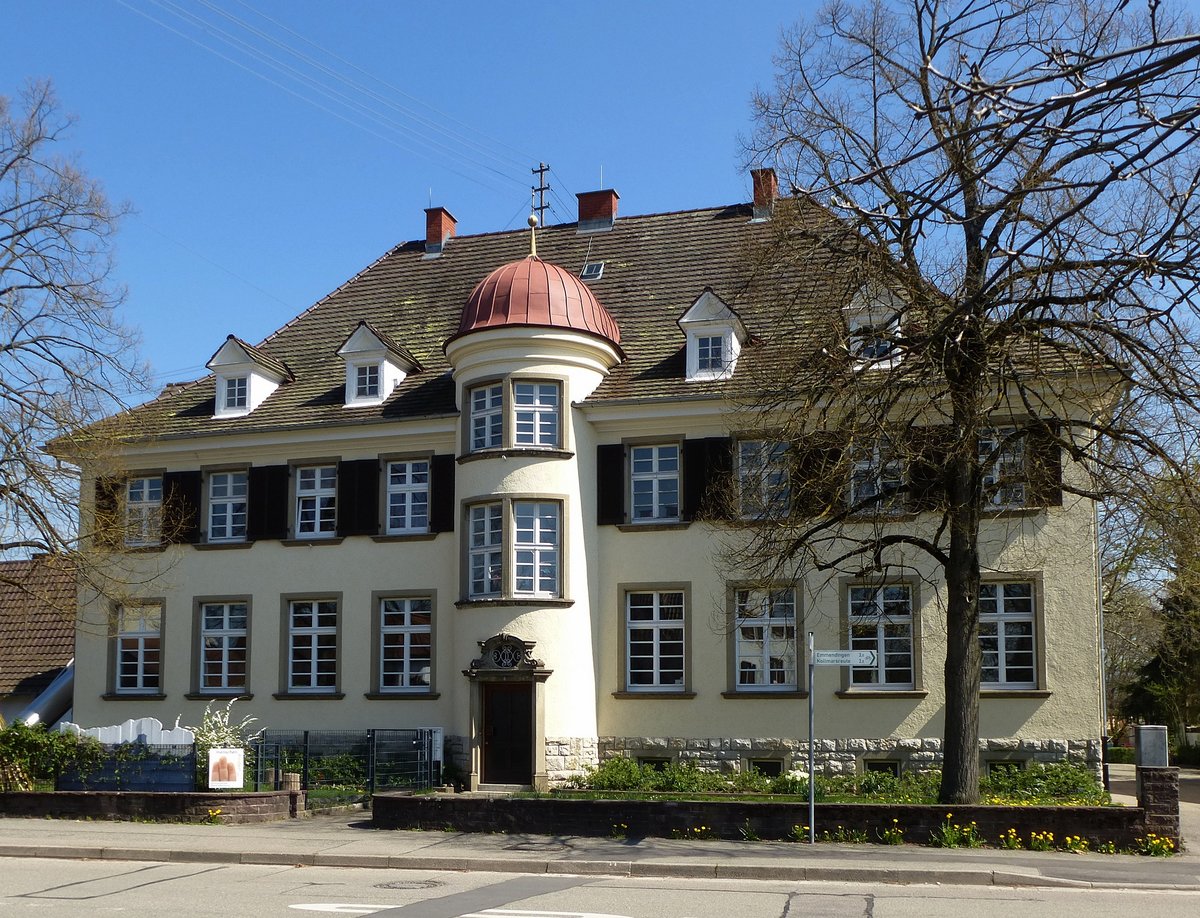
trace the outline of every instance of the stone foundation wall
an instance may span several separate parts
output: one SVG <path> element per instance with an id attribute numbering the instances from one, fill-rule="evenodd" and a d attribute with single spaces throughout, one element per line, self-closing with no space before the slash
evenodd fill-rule
<path id="1" fill-rule="evenodd" d="M 599 739 L 595 737 L 554 737 L 546 739 L 545 749 L 546 755 L 546 769 L 550 785 L 562 784 L 570 776 L 582 773 L 584 766 L 599 764 Z"/>
<path id="2" fill-rule="evenodd" d="M 773 759 L 782 761 L 785 770 L 807 770 L 808 742 L 789 738 L 710 738 L 690 739 L 671 737 L 607 737 L 599 737 L 598 750 L 600 760 L 616 756 L 662 758 L 691 763 L 702 769 L 727 772 L 741 771 L 753 759 Z M 861 760 L 889 760 L 899 762 L 902 770 L 918 770 L 939 767 L 942 761 L 940 738 L 852 738 L 817 740 L 813 748 L 817 771 L 827 774 L 855 773 L 861 770 Z M 1085 763 L 1099 776 L 1101 765 L 1102 746 L 1099 738 L 1073 739 L 1024 739 L 1001 738 L 979 740 L 979 750 L 984 761 L 1051 763 L 1069 759 Z"/>
<path id="3" fill-rule="evenodd" d="M 10 817 L 134 820 L 205 823 L 251 823 L 280 820 L 301 815 L 305 807 L 305 794 L 301 791 L 282 791 L 245 793 L 100 791 L 0 792 L 0 815 Z"/>

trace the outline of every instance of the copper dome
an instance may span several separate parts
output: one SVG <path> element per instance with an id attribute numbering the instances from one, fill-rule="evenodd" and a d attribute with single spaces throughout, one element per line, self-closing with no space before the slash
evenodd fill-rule
<path id="1" fill-rule="evenodd" d="M 474 288 L 462 312 L 456 338 L 476 330 L 506 326 L 527 326 L 559 328 L 592 334 L 616 344 L 620 343 L 620 329 L 610 313 L 600 304 L 587 286 L 573 274 L 558 266 L 531 255 L 521 260 L 503 265 L 492 272 Z"/>

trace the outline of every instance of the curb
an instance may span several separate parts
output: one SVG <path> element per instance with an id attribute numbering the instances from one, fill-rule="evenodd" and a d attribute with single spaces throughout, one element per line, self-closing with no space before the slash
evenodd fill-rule
<path id="1" fill-rule="evenodd" d="M 863 883 L 894 885 L 992 886 L 1023 888 L 1051 888 L 1160 891 L 1200 891 L 1200 884 L 1143 883 L 1136 884 L 1093 881 L 989 869 L 955 869 L 852 866 L 738 865 L 703 863 L 578 860 L 532 860 L 368 854 L 299 853 L 293 854 L 263 851 L 226 852 L 119 847 L 0 845 L 0 857 L 28 857 L 57 859 L 189 863 L 215 863 L 276 866 L 296 866 L 627 877 Z"/>

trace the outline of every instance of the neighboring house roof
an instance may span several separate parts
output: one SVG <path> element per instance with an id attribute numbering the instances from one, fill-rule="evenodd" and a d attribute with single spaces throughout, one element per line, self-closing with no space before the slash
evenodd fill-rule
<path id="1" fill-rule="evenodd" d="M 135 430 L 148 431 L 156 439 L 344 424 L 344 364 L 337 355 L 339 346 L 362 320 L 413 355 L 423 369 L 408 376 L 381 406 L 354 413 L 355 425 L 456 414 L 454 382 L 442 345 L 459 331 L 471 293 L 496 269 L 528 261 L 529 230 L 451 237 L 437 258 L 427 258 L 424 240 L 401 244 L 259 344 L 256 351 L 287 365 L 296 380 L 276 390 L 263 404 L 242 418 L 214 419 L 214 380 L 212 376 L 168 392 L 127 414 Z M 593 313 L 594 333 L 619 342 L 625 358 L 588 399 L 675 398 L 721 393 L 722 382 L 688 382 L 685 363 L 686 336 L 676 323 L 678 318 L 708 286 L 741 317 L 751 335 L 772 330 L 776 311 L 754 301 L 747 292 L 749 254 L 756 243 L 770 240 L 770 222 L 752 223 L 751 204 L 620 218 L 606 232 L 580 232 L 575 222 L 537 230 L 538 258 L 575 276 L 586 262 L 605 262 L 603 276 L 585 287 L 604 312 Z M 800 297 L 825 317 L 851 293 L 832 254 L 820 265 L 808 261 Z"/>
<path id="2" fill-rule="evenodd" d="M 60 556 L 41 556 L 30 560 L 0 562 L 0 695 L 38 695 L 74 656 L 74 634 L 76 599 L 76 575 L 74 563 Z"/>

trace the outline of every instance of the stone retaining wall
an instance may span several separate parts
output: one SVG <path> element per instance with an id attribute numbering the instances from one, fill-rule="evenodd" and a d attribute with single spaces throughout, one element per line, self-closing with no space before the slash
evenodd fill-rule
<path id="1" fill-rule="evenodd" d="M 253 823 L 286 819 L 303 813 L 305 794 L 298 791 L 284 791 L 249 793 L 176 793 L 113 791 L 0 792 L 0 815 L 18 817 L 129 820 L 133 819 L 178 822 Z"/>
<path id="2" fill-rule="evenodd" d="M 492 797 L 469 794 L 413 795 L 398 792 L 377 794 L 372 799 L 372 824 L 377 828 L 415 829 L 560 835 L 645 837 L 693 837 L 700 826 L 708 837 L 786 839 L 808 823 L 808 804 L 713 799 L 696 801 L 588 800 L 564 794 L 553 797 Z M 868 841 L 881 841 L 884 830 L 898 825 L 907 842 L 925 844 L 947 819 L 962 826 L 974 822 L 982 838 L 993 846 L 1011 828 L 1027 843 L 1031 832 L 1052 832 L 1056 845 L 1066 836 L 1081 836 L 1094 848 L 1111 842 L 1119 849 L 1132 847 L 1150 831 L 1179 843 L 1178 768 L 1142 769 L 1142 794 L 1139 807 L 973 806 L 867 804 L 817 804 L 816 833 L 845 831 L 864 832 Z"/>

